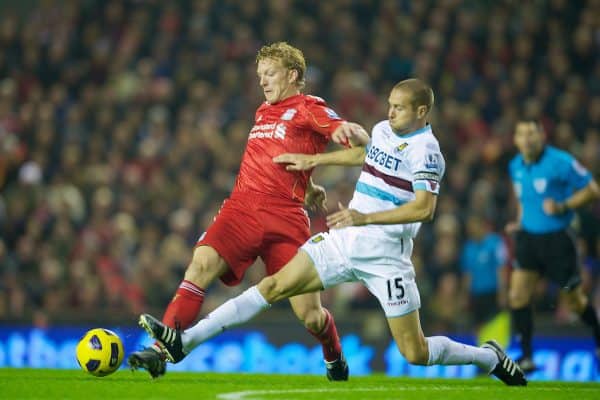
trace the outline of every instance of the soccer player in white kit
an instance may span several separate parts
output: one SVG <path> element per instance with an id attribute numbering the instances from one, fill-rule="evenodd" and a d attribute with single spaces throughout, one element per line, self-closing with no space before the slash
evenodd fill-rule
<path id="1" fill-rule="evenodd" d="M 443 336 L 424 337 L 419 318 L 420 299 L 411 258 L 413 242 L 422 222 L 433 219 L 445 164 L 439 145 L 426 118 L 433 105 L 433 92 L 429 86 L 416 78 L 397 83 L 390 93 L 388 119 L 375 125 L 371 137 L 352 137 L 352 142 L 365 145 L 339 151 L 317 155 L 285 154 L 275 158 L 275 162 L 286 163 L 289 170 L 304 170 L 320 165 L 363 165 L 353 197 L 347 209 L 343 209 L 326 217 L 330 232 L 316 234 L 303 245 L 293 259 L 280 271 L 263 279 L 259 284 L 223 304 L 194 326 L 182 332 L 166 326 L 148 314 L 140 315 L 140 325 L 164 346 L 167 357 L 171 362 L 178 362 L 196 346 L 226 329 L 247 321 L 277 301 L 301 294 L 321 290 L 346 282 L 360 281 L 377 297 L 385 313 L 393 337 L 402 355 L 411 363 L 421 365 L 445 365 L 474 364 L 510 385 L 526 385 L 527 381 L 519 368 L 493 340 L 479 347 L 462 344 Z"/>

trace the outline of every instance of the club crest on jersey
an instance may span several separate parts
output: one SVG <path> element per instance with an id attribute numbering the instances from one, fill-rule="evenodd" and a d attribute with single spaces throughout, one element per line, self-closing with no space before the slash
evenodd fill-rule
<path id="1" fill-rule="evenodd" d="M 539 179 L 534 179 L 533 184 L 534 187 L 537 193 L 538 192 L 540 194 L 545 192 L 547 185 L 547 179 L 543 178 L 537 178 Z"/>
<path id="2" fill-rule="evenodd" d="M 311 239 L 311 243 L 315 243 L 315 244 L 320 242 L 324 240 L 324 236 L 320 234 Z"/>
<path id="3" fill-rule="evenodd" d="M 288 121 L 292 120 L 297 111 L 296 109 L 290 108 L 292 109 L 287 109 L 282 115 L 280 118 L 281 120 Z"/>
<path id="4" fill-rule="evenodd" d="M 403 151 L 408 145 L 408 143 L 404 142 L 406 143 L 403 143 L 396 147 L 395 150 L 399 152 Z"/>

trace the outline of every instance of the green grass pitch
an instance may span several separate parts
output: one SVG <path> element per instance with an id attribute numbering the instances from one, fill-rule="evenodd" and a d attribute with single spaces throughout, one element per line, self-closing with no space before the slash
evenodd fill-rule
<path id="1" fill-rule="evenodd" d="M 381 375 L 353 377 L 347 382 L 328 382 L 324 376 L 196 373 L 169 373 L 158 380 L 151 380 L 148 375 L 140 371 L 133 373 L 127 370 L 120 370 L 108 377 L 98 378 L 88 375 L 81 371 L 71 370 L 6 369 L 0 369 L 0 399 L 94 399 L 114 400 L 123 399 L 164 399 L 269 400 L 273 399 L 294 400 L 315 399 L 348 400 L 437 399 L 450 400 L 454 399 L 499 400 L 534 399 L 549 400 L 574 399 L 579 400 L 600 399 L 600 383 L 531 382 L 527 387 L 507 387 L 497 380 L 484 377 L 471 380 L 394 378 Z"/>

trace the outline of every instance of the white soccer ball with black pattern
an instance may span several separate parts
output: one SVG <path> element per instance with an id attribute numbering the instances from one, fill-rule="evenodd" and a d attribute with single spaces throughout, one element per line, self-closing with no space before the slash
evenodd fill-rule
<path id="1" fill-rule="evenodd" d="M 124 353 L 122 341 L 117 334 L 107 329 L 99 328 L 95 328 L 87 332 L 79 342 L 76 348 L 76 357 L 79 364 L 83 370 L 95 376 L 102 377 L 113 373 L 119 368 L 123 360 Z"/>

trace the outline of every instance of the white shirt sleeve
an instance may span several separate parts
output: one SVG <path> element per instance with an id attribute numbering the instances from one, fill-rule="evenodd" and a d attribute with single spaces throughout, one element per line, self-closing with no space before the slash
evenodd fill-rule
<path id="1" fill-rule="evenodd" d="M 445 161 L 439 147 L 439 143 L 428 140 L 419 143 L 412 148 L 408 156 L 411 172 L 413 175 L 413 190 L 425 190 L 435 194 L 439 194 L 440 183 L 445 171 Z"/>

